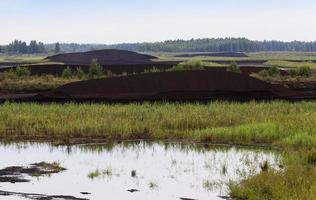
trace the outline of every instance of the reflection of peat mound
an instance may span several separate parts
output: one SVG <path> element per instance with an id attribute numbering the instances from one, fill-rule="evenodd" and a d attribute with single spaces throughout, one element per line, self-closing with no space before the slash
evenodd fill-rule
<path id="1" fill-rule="evenodd" d="M 141 64 L 150 63 L 151 59 L 155 59 L 156 57 L 148 55 L 141 54 L 134 52 L 124 50 L 106 49 L 104 50 L 98 50 L 86 52 L 60 54 L 48 57 L 46 58 L 49 60 L 55 62 L 62 62 L 66 64 L 74 64 L 85 65 L 90 64 L 91 60 L 96 58 L 101 65 L 124 64 Z"/>
<path id="2" fill-rule="evenodd" d="M 67 84 L 56 89 L 39 95 L 39 98 L 50 99 L 98 100 L 113 101 L 125 101 L 162 100 L 210 100 L 215 99 L 234 100 L 267 99 L 282 98 L 291 95 L 291 91 L 284 87 L 267 83 L 263 81 L 241 74 L 223 71 L 213 71 L 206 70 L 202 71 L 182 71 L 172 72 L 152 73 L 129 76 L 117 77 L 102 79 L 83 81 Z"/>
<path id="3" fill-rule="evenodd" d="M 220 52 L 218 53 L 200 53 L 184 54 L 174 56 L 176 57 L 202 57 L 200 56 L 209 57 L 248 57 L 245 53 L 237 52 Z"/>

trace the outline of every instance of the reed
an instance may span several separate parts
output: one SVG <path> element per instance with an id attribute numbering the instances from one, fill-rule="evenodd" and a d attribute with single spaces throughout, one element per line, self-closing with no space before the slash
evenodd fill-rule
<path id="1" fill-rule="evenodd" d="M 293 103 L 278 101 L 273 102 L 258 102 L 240 103 L 214 102 L 205 104 L 193 103 L 180 103 L 104 104 L 77 104 L 73 103 L 65 104 L 6 103 L 0 105 L 0 139 L 5 140 L 32 140 L 37 138 L 51 140 L 81 138 L 91 139 L 91 138 L 108 140 L 127 139 L 164 139 L 185 140 L 201 142 L 253 145 L 262 144 L 299 147 L 316 147 L 316 102 L 305 102 Z"/>

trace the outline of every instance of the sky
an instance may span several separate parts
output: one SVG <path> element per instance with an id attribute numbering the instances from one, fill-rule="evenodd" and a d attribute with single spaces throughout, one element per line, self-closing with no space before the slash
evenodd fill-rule
<path id="1" fill-rule="evenodd" d="M 204 38 L 233 37 L 244 37 L 254 40 L 274 40 L 291 41 L 295 40 L 306 41 L 316 41 L 316 0 L 0 0 L 0 44 L 7 44 L 16 39 L 26 41 L 35 40 L 47 43 L 64 42 L 113 44 L 127 42 L 149 42 L 179 39 Z"/>

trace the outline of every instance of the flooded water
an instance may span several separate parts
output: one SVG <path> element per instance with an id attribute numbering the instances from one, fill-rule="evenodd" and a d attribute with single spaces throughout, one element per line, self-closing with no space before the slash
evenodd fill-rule
<path id="1" fill-rule="evenodd" d="M 50 162 L 58 161 L 62 167 L 68 168 L 66 171 L 48 176 L 36 177 L 27 177 L 32 181 L 25 183 L 0 183 L 0 190 L 4 191 L 56 195 L 67 195 L 94 200 L 102 200 L 106 199 L 117 200 L 174 200 L 182 198 L 186 198 L 202 200 L 217 199 L 228 194 L 227 184 L 230 180 L 239 181 L 249 176 L 261 172 L 260 164 L 266 161 L 270 163 L 271 167 L 277 168 L 280 158 L 277 154 L 270 151 L 266 151 L 231 147 L 212 147 L 204 145 L 136 142 L 128 143 L 104 144 L 64 146 L 54 147 L 47 144 L 28 144 L 0 145 L 0 168 L 11 166 L 26 166 L 32 163 L 45 161 Z M 0 199 L 20 199 L 15 196 L 0 196 Z M 140 190 L 132 193 L 127 190 Z M 87 191 L 88 195 L 80 194 Z"/>

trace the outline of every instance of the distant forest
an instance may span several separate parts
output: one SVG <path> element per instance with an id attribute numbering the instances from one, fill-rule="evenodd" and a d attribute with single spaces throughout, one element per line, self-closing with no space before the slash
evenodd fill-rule
<path id="1" fill-rule="evenodd" d="M 125 43 L 112 45 L 98 44 L 78 44 L 74 43 L 68 44 L 44 44 L 41 42 L 32 41 L 28 44 L 22 41 L 16 40 L 8 45 L 0 46 L 0 53 L 20 53 L 22 54 L 27 53 L 31 54 L 44 53 L 78 52 L 101 49 L 109 49 L 109 48 L 143 52 L 248 52 L 271 51 L 289 51 L 312 52 L 316 52 L 316 42 L 310 42 L 294 41 L 290 42 L 274 41 L 254 41 L 244 38 L 218 38 L 216 39 L 202 39 L 180 40 L 170 40 L 162 42 L 147 43 Z"/>

